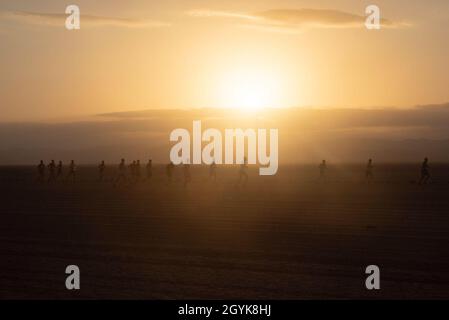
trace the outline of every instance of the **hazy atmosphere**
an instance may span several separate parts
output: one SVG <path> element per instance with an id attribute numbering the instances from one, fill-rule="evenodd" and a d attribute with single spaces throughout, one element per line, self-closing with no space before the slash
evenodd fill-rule
<path id="1" fill-rule="evenodd" d="M 331 319 L 338 311 L 363 317 L 346 299 L 449 299 L 449 0 L 117 0 L 0 0 L 0 245 L 0 300 L 108 300 L 112 307 L 98 304 L 102 317 L 121 303 L 110 300 L 143 300 L 136 304 L 124 303 L 123 319 L 139 308 L 150 317 L 162 311 L 161 319 L 268 318 L 285 320 L 305 314 L 309 300 L 344 300 L 347 311 L 334 304 L 322 307 L 313 301 L 309 306 L 314 315 L 328 310 Z M 46 306 L 60 318 L 68 312 L 65 304 Z M 27 309 L 36 316 L 40 305 L 22 308 L 12 301 L 13 313 Z M 400 303 L 397 318 L 408 318 L 403 311 L 419 314 Z M 378 304 L 369 309 L 369 316 L 385 316 Z M 428 305 L 423 305 L 423 318 L 433 319 Z M 85 317 L 83 309 L 73 305 L 70 315 L 77 311 Z"/>
<path id="2" fill-rule="evenodd" d="M 234 127 L 265 124 L 280 130 L 280 163 L 317 161 L 325 154 L 335 161 L 359 161 L 369 155 L 381 161 L 411 161 L 425 154 L 437 161 L 448 161 L 449 63 L 449 2 L 443 0 L 423 1 L 376 1 L 381 10 L 382 30 L 367 30 L 363 25 L 367 1 L 194 1 L 190 0 L 148 1 L 78 1 L 81 13 L 81 29 L 73 32 L 64 28 L 65 6 L 58 1 L 17 1 L 0 3 L 0 153 L 1 164 L 34 163 L 37 158 L 60 158 L 66 161 L 76 156 L 80 163 L 97 162 L 100 157 L 112 162 L 122 155 L 129 157 L 152 157 L 157 161 L 168 161 L 168 134 L 176 127 L 191 127 L 191 120 L 202 120 L 209 126 L 220 121 Z"/>
<path id="3" fill-rule="evenodd" d="M 156 163 L 165 163 L 169 161 L 170 140 L 169 135 L 174 128 L 185 128 L 192 131 L 192 120 L 202 120 L 202 128 L 279 128 L 279 160 L 281 164 L 304 163 L 314 163 L 324 158 L 334 163 L 365 161 L 367 157 L 375 158 L 377 162 L 416 162 L 421 160 L 422 155 L 430 157 L 436 162 L 449 161 L 449 104 L 444 105 L 424 106 L 406 110 L 391 109 L 366 110 L 360 109 L 311 109 L 293 108 L 261 111 L 256 114 L 242 114 L 237 111 L 231 112 L 225 109 L 175 110 L 153 110 L 104 114 L 95 116 L 88 121 L 61 123 L 28 122 L 24 123 L 4 123 L 0 125 L 0 161 L 4 164 L 30 164 L 40 159 L 55 158 L 66 162 L 74 158 L 85 164 L 93 164 L 101 160 L 116 163 L 121 157 L 146 159 L 151 157 Z"/>

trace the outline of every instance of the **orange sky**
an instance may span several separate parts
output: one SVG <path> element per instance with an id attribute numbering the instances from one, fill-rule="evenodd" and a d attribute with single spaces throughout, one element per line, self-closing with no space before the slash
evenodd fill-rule
<path id="1" fill-rule="evenodd" d="M 192 1 L 188 0 L 150 1 L 76 1 L 81 10 L 81 31 L 67 31 L 64 27 L 64 6 L 58 1 L 41 1 L 37 3 L 19 0 L 1 2 L 0 8 L 0 110 L 3 121 L 48 120 L 75 117 L 106 112 L 162 108 L 237 107 L 250 108 L 264 106 L 280 107 L 301 106 L 353 107 L 386 106 L 406 107 L 421 104 L 449 102 L 449 41 L 449 2 L 444 0 L 426 1 L 376 1 L 384 18 L 391 22 L 390 26 L 377 31 L 370 31 L 361 26 L 346 23 L 340 19 L 345 13 L 363 17 L 365 8 L 369 1 L 224 1 Z M 305 9 L 317 9 L 305 22 L 299 12 Z M 290 17 L 286 20 L 274 13 L 287 9 Z M 49 13 L 61 15 L 60 22 L 48 18 Z M 334 9 L 332 17 L 319 10 Z"/>

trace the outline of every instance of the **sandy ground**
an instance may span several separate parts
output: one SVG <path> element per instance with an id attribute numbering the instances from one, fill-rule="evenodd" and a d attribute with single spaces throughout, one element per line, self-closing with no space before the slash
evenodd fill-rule
<path id="1" fill-rule="evenodd" d="M 193 182 L 185 189 L 182 183 L 182 170 L 178 168 L 172 185 L 166 182 L 163 166 L 155 166 L 152 180 L 114 188 L 110 181 L 115 174 L 115 166 L 107 169 L 107 181 L 97 182 L 95 167 L 79 167 L 77 183 L 36 183 L 35 167 L 0 167 L 0 298 L 58 298 L 219 299 L 400 298 L 449 298 L 449 165 L 432 165 L 433 182 L 425 187 L 416 185 L 419 165 L 380 165 L 375 167 L 375 181 L 369 185 L 363 181 L 363 165 L 330 167 L 327 183 L 317 182 L 318 166 L 283 166 L 276 177 L 260 177 L 253 167 L 247 188 L 236 187 L 237 168 L 218 168 L 218 182 L 209 181 L 207 168 L 192 168 Z M 72 263 L 81 268 L 81 291 L 68 291 L 65 287 L 65 267 Z M 381 272 L 381 291 L 365 290 L 365 267 L 372 264 L 379 265 Z"/>

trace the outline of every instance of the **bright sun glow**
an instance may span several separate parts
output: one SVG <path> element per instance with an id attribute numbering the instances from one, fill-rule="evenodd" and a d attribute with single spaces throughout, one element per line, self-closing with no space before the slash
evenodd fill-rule
<path id="1" fill-rule="evenodd" d="M 278 106 L 281 94 L 280 78 L 274 73 L 259 69 L 238 69 L 227 73 L 222 79 L 221 92 L 221 100 L 223 107 L 230 108 L 234 108 L 246 111 L 253 111 L 268 107 L 276 107 Z"/>

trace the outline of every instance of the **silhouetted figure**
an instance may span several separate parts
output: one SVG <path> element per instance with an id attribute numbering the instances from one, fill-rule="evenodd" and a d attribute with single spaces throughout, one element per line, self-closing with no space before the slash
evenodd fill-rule
<path id="1" fill-rule="evenodd" d="M 45 176 L 45 168 L 46 168 L 44 163 L 42 159 L 37 167 L 38 171 L 38 182 L 44 182 Z"/>
<path id="2" fill-rule="evenodd" d="M 426 157 L 423 162 L 421 168 L 421 176 L 419 182 L 420 185 L 424 184 L 428 184 L 427 183 L 430 178 L 430 174 L 429 170 L 430 168 L 428 164 L 428 158 Z"/>
<path id="3" fill-rule="evenodd" d="M 367 181 L 372 181 L 373 177 L 373 168 L 372 159 L 369 159 L 367 165 L 365 175 L 365 177 Z"/>
<path id="4" fill-rule="evenodd" d="M 133 160 L 128 166 L 128 170 L 132 178 L 134 175 L 134 168 L 135 160 Z"/>
<path id="5" fill-rule="evenodd" d="M 141 177 L 141 169 L 140 160 L 137 160 L 135 164 L 135 169 L 134 167 L 135 173 L 135 179 L 136 181 L 140 181 Z"/>
<path id="6" fill-rule="evenodd" d="M 320 176 L 320 180 L 325 180 L 326 178 L 327 167 L 326 160 L 322 160 L 322 162 L 319 166 Z"/>
<path id="7" fill-rule="evenodd" d="M 183 165 L 184 181 L 184 187 L 188 187 L 187 186 L 191 181 L 190 164 L 186 163 Z"/>
<path id="8" fill-rule="evenodd" d="M 136 162 L 134 159 L 133 161 L 129 166 L 129 170 L 131 177 L 131 181 L 134 183 L 136 179 Z"/>
<path id="9" fill-rule="evenodd" d="M 216 180 L 216 165 L 215 161 L 213 161 L 209 168 L 209 178 L 214 180 L 215 182 Z"/>
<path id="10" fill-rule="evenodd" d="M 54 181 L 55 180 L 56 166 L 55 161 L 53 160 L 51 160 L 50 164 L 48 166 L 49 171 L 49 175 L 48 182 Z"/>
<path id="11" fill-rule="evenodd" d="M 118 167 L 118 171 L 117 176 L 115 180 L 114 185 L 115 186 L 120 182 L 126 182 L 126 168 L 125 159 L 121 159 L 121 161 Z"/>
<path id="12" fill-rule="evenodd" d="M 104 177 L 104 172 L 106 167 L 105 162 L 104 160 L 103 160 L 98 167 L 99 177 L 99 181 L 103 181 Z"/>
<path id="13" fill-rule="evenodd" d="M 174 166 L 173 162 L 170 162 L 166 167 L 166 173 L 169 183 L 173 182 L 172 181 L 172 178 L 173 174 Z"/>
<path id="14" fill-rule="evenodd" d="M 75 182 L 76 174 L 76 166 L 74 160 L 71 160 L 69 167 L 69 172 L 66 178 L 67 182 L 70 178 L 72 181 L 73 182 Z"/>
<path id="15" fill-rule="evenodd" d="M 63 174 L 63 165 L 62 161 L 59 161 L 57 166 L 57 170 L 56 179 L 58 179 L 62 178 Z"/>
<path id="16" fill-rule="evenodd" d="M 248 179 L 247 168 L 248 170 L 247 159 L 248 158 L 244 157 L 244 161 L 240 166 L 239 175 L 239 179 L 238 183 L 239 185 L 241 184 L 244 186 L 246 186 Z M 243 185 L 242 183 L 243 181 Z"/>
<path id="17" fill-rule="evenodd" d="M 147 164 L 146 167 L 146 179 L 149 180 L 151 179 L 152 175 L 152 160 L 150 159 Z"/>

